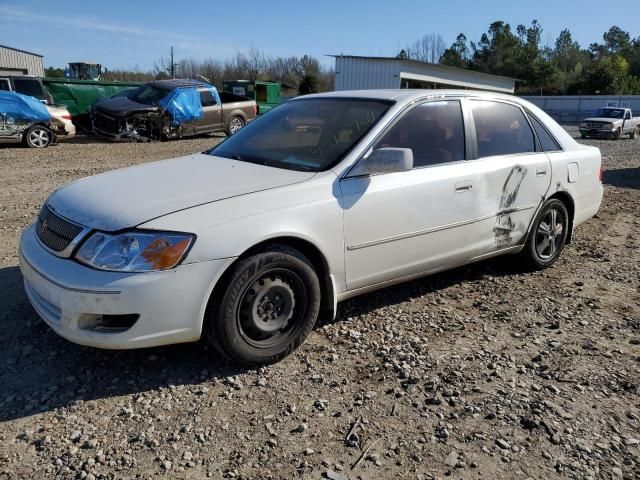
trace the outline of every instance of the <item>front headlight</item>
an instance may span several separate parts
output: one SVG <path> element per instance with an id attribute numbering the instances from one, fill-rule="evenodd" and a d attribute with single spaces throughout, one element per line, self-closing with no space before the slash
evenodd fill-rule
<path id="1" fill-rule="evenodd" d="M 112 235 L 101 232 L 97 232 L 90 236 L 82 245 L 75 256 L 77 260 L 92 267 L 103 270 L 125 272 L 143 272 L 169 269 L 175 267 L 184 257 L 195 239 L 194 235 L 180 233 L 145 231 L 134 231 Z"/>

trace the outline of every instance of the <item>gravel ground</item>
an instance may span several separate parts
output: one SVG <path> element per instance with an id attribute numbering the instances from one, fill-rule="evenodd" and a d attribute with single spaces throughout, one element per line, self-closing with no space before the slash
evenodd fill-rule
<path id="1" fill-rule="evenodd" d="M 380 291 L 341 304 L 335 322 L 319 325 L 300 349 L 278 365 L 250 371 L 221 363 L 202 343 L 136 351 L 102 351 L 75 345 L 55 336 L 35 314 L 23 294 L 16 252 L 19 232 L 31 222 L 49 191 L 68 181 L 114 168 L 200 151 L 218 140 L 206 138 L 151 144 L 110 144 L 82 138 L 41 151 L 0 147 L 0 314 L 0 479 L 231 478 L 256 479 L 502 478 L 640 478 L 640 217 L 640 141 L 586 141 L 601 148 L 607 170 L 604 202 L 599 215 L 577 230 L 574 240 L 554 267 L 539 273 L 522 273 L 510 258 L 489 261 Z"/>

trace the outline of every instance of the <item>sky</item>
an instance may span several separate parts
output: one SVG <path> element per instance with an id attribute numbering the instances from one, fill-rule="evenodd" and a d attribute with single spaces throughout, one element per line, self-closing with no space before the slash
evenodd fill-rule
<path id="1" fill-rule="evenodd" d="M 233 2 L 157 0 L 150 1 L 110 0 L 99 2 L 92 0 L 0 0 L 0 44 L 43 54 L 45 66 L 62 67 L 75 60 L 100 63 L 108 68 L 130 68 L 151 69 L 155 60 L 168 55 L 171 45 L 175 48 L 176 61 L 185 58 L 204 59 L 209 57 L 222 60 L 255 46 L 271 56 L 312 55 L 320 58 L 324 65 L 332 65 L 333 60 L 325 55 L 336 54 L 395 56 L 399 50 L 425 34 L 438 32 L 449 46 L 461 31 L 476 42 L 492 21 L 500 19 L 510 23 L 513 29 L 520 23 L 529 25 L 536 18 L 543 27 L 542 42 L 551 46 L 562 28 L 569 28 L 578 42 L 584 47 L 602 39 L 602 34 L 615 24 L 635 37 L 640 36 L 640 8 L 604 8 L 601 1 L 584 0 L 580 1 L 545 0 L 496 2 L 492 1 L 442 1 L 324 0 L 308 2 L 271 0 Z"/>

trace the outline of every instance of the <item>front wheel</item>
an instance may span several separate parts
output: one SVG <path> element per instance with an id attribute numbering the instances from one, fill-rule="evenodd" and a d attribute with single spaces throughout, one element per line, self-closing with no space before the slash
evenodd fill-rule
<path id="1" fill-rule="evenodd" d="M 236 133 L 245 126 L 245 122 L 241 117 L 237 116 L 232 116 L 227 125 L 226 132 L 228 136 L 234 135 Z"/>
<path id="2" fill-rule="evenodd" d="M 620 129 L 617 130 L 612 134 L 613 140 L 618 140 L 620 138 L 621 134 L 621 133 Z"/>
<path id="3" fill-rule="evenodd" d="M 635 127 L 629 135 L 630 140 L 631 139 L 635 139 L 640 132 L 640 127 Z"/>
<path id="4" fill-rule="evenodd" d="M 527 266 L 537 270 L 548 268 L 558 259 L 565 245 L 568 234 L 569 222 L 569 217 L 567 209 L 563 202 L 557 199 L 551 199 L 545 203 L 535 219 L 524 248 L 521 254 Z"/>
<path id="5" fill-rule="evenodd" d="M 53 137 L 53 133 L 48 128 L 38 125 L 34 125 L 28 129 L 25 133 L 23 138 L 24 143 L 27 147 L 34 148 L 45 148 L 51 144 Z"/>
<path id="6" fill-rule="evenodd" d="M 311 263 L 303 254 L 289 247 L 275 245 L 264 251 L 240 260 L 235 266 L 226 280 L 225 290 L 212 298 L 205 334 L 210 344 L 225 357 L 235 362 L 255 366 L 273 363 L 287 356 L 302 343 L 314 326 L 319 312 L 321 296 L 320 283 Z"/>

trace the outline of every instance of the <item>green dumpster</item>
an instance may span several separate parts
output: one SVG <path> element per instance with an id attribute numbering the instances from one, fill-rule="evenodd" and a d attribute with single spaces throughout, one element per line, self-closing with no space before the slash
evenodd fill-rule
<path id="1" fill-rule="evenodd" d="M 65 105 L 73 118 L 74 123 L 84 129 L 90 129 L 90 112 L 92 105 L 101 99 L 108 98 L 115 94 L 124 90 L 134 88 L 142 85 L 142 83 L 132 82 L 118 82 L 102 81 L 82 80 L 55 78 L 44 77 L 42 81 L 45 87 L 53 97 L 54 103 Z"/>

